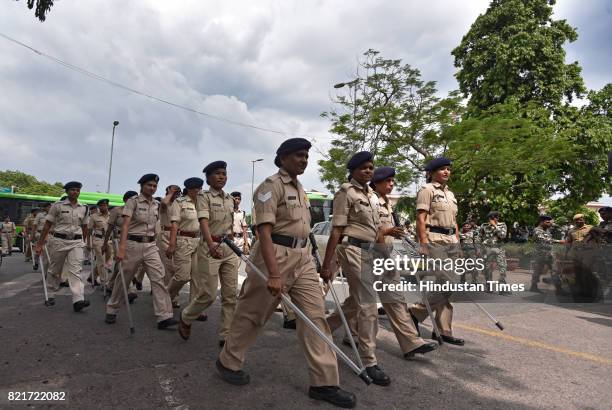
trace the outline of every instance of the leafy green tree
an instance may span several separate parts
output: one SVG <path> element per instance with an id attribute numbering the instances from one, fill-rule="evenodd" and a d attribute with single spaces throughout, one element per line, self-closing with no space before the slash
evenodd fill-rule
<path id="1" fill-rule="evenodd" d="M 451 53 L 455 58 L 455 66 L 460 69 L 456 74 L 460 90 L 468 100 L 468 109 L 475 114 L 496 104 L 505 102 L 510 98 L 516 99 L 521 103 L 536 102 L 553 111 L 564 104 L 568 104 L 575 97 L 581 97 L 586 91 L 581 75 L 581 69 L 577 61 L 565 65 L 565 51 L 563 47 L 566 42 L 574 42 L 577 38 L 577 31 L 564 20 L 552 19 L 554 0 L 492 0 L 486 12 L 478 17 L 460 43 Z"/>
<path id="2" fill-rule="evenodd" d="M 330 119 L 332 124 L 330 131 L 337 136 L 332 142 L 327 158 L 319 161 L 321 178 L 332 192 L 342 183 L 346 182 L 347 174 L 345 166 L 349 158 L 357 151 L 368 150 L 375 154 L 376 165 L 393 165 L 398 170 L 396 180 L 400 187 L 414 180 L 421 173 L 425 160 L 439 152 L 444 143 L 441 139 L 442 131 L 458 118 L 462 110 L 459 94 L 455 93 L 444 99 L 436 97 L 435 81 L 423 81 L 419 71 L 398 59 L 388 59 L 381 57 L 378 51 L 370 49 L 364 55 L 358 66 L 355 80 L 339 85 L 348 87 L 349 91 L 332 99 L 335 106 L 331 111 L 322 113 L 323 117 Z"/>
<path id="3" fill-rule="evenodd" d="M 38 181 L 35 177 L 19 171 L 8 171 L 0 171 L 0 186 L 7 187 L 16 186 L 17 190 L 16 193 L 25 194 L 42 195 L 61 196 L 64 192 L 62 183 L 58 182 L 52 184 L 42 181 Z"/>
<path id="4" fill-rule="evenodd" d="M 30 10 L 35 8 L 35 17 L 39 19 L 43 23 L 46 19 L 46 17 L 50 10 L 53 6 L 55 0 L 27 0 L 27 6 Z M 20 0 L 15 0 L 18 1 Z"/>

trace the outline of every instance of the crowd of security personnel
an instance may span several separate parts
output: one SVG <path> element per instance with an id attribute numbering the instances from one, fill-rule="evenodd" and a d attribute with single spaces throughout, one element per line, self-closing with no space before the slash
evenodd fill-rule
<path id="1" fill-rule="evenodd" d="M 348 283 L 349 296 L 342 305 L 358 354 L 368 378 L 376 385 L 387 387 L 393 380 L 383 369 L 376 356 L 378 323 L 377 299 L 372 297 L 372 277 L 364 274 L 363 262 L 368 260 L 368 250 L 375 244 L 389 244 L 408 233 L 395 217 L 388 195 L 393 191 L 395 171 L 392 167 L 375 167 L 375 158 L 369 151 L 358 152 L 347 163 L 348 179 L 334 195 L 332 227 L 323 262 L 318 271 L 308 242 L 311 218 L 309 201 L 299 179 L 308 165 L 310 142 L 299 137 L 283 141 L 276 152 L 275 165 L 280 169 L 259 185 L 255 191 L 253 223 L 258 238 L 250 249 L 244 212 L 239 209 L 241 193 L 223 191 L 227 181 L 227 163 L 215 160 L 204 168 L 205 180 L 195 177 L 186 179 L 181 187 L 174 185 L 167 186 L 164 198 L 155 198 L 159 177 L 155 174 L 145 174 L 139 179 L 140 191 L 127 191 L 123 198 L 125 205 L 108 210 L 108 200 L 100 200 L 93 211 L 78 202 L 81 183 L 74 181 L 64 185 L 66 195 L 60 201 L 33 213 L 26 224 L 26 236 L 33 246 L 33 261 L 42 260 L 48 292 L 47 305 L 52 306 L 61 282 L 65 280 L 71 292 L 74 312 L 79 312 L 88 306 L 81 274 L 85 251 L 89 251 L 94 259 L 91 276 L 87 280 L 94 286 L 99 285 L 109 294 L 104 322 L 114 325 L 124 303 L 123 292 L 129 293 L 128 302 L 133 303 L 145 273 L 150 280 L 154 314 L 158 329 L 178 328 L 179 337 L 188 341 L 194 321 L 206 321 L 206 311 L 215 301 L 220 286 L 221 318 L 218 331 L 219 357 L 215 364 L 221 378 L 231 384 L 242 385 L 249 383 L 250 377 L 244 368 L 247 352 L 279 304 L 281 293 L 288 295 L 295 306 L 319 329 L 318 333 L 299 316 L 296 322 L 297 337 L 304 353 L 310 377 L 309 397 L 348 408 L 356 406 L 356 395 L 340 388 L 337 353 L 323 340 L 342 324 L 338 309 L 328 317 L 325 305 L 326 284 L 333 280 L 340 268 Z M 457 200 L 448 187 L 451 171 L 451 160 L 440 156 L 426 164 L 427 183 L 419 189 L 416 200 L 416 236 L 421 254 L 437 258 L 457 257 L 462 236 L 457 223 Z M 453 335 L 453 314 L 452 293 L 429 294 L 428 305 L 417 303 L 409 306 L 401 296 L 392 294 L 378 295 L 405 359 L 436 350 L 438 344 L 422 337 L 419 326 L 429 315 L 437 331 L 431 339 L 460 346 L 466 342 Z M 493 250 L 490 257 L 497 260 L 501 278 L 505 280 L 503 254 L 496 245 L 506 234 L 505 224 L 499 222 L 499 213 L 490 213 L 488 223 L 480 228 L 485 243 Z M 253 265 L 247 265 L 247 276 L 238 295 L 239 256 L 224 241 L 228 237 L 248 256 Z M 173 309 L 180 308 L 178 293 L 188 282 L 190 286 L 189 300 L 176 319 Z M 609 238 L 612 225 L 610 208 L 604 208 L 602 228 Z M 542 216 L 540 224 L 542 242 L 551 243 L 545 236 L 547 216 Z M 266 274 L 267 280 L 254 274 L 254 268 Z M 391 272 L 390 281 L 401 280 L 396 272 Z"/>

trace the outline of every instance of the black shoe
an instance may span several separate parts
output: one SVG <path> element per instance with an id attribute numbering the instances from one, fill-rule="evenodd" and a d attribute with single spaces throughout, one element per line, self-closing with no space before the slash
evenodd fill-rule
<path id="1" fill-rule="evenodd" d="M 283 324 L 283 328 L 288 329 L 296 329 L 296 321 L 295 319 L 291 320 L 287 320 L 287 318 L 285 318 Z"/>
<path id="2" fill-rule="evenodd" d="M 413 358 L 416 354 L 424 354 L 433 351 L 437 349 L 438 345 L 436 342 L 429 342 L 411 351 L 404 354 L 404 358 L 408 360 L 409 359 Z"/>
<path id="3" fill-rule="evenodd" d="M 223 348 L 225 344 L 225 340 L 219 340 L 219 343 L 218 344 L 220 348 Z"/>
<path id="4" fill-rule="evenodd" d="M 129 304 L 133 304 L 135 299 L 139 298 L 138 297 L 138 295 L 134 293 L 130 293 L 129 292 L 128 297 Z"/>
<path id="5" fill-rule="evenodd" d="M 112 294 L 113 289 L 111 288 L 106 288 L 106 296 L 111 296 Z M 128 294 L 128 300 L 130 296 L 131 295 L 136 295 L 134 294 Z"/>
<path id="6" fill-rule="evenodd" d="M 93 285 L 94 287 L 99 286 L 100 286 L 100 283 L 96 280 L 95 280 Z"/>
<path id="7" fill-rule="evenodd" d="M 441 334 L 442 341 L 453 345 L 463 346 L 465 343 L 464 339 L 456 338 L 452 336 L 442 335 Z M 438 340 L 435 334 L 432 334 L 432 339 L 437 340 Z"/>
<path id="8" fill-rule="evenodd" d="M 204 322 L 207 321 L 208 317 L 206 313 L 201 313 L 196 319 L 196 321 Z"/>
<path id="9" fill-rule="evenodd" d="M 73 308 L 75 312 L 79 312 L 84 308 L 89 306 L 91 302 L 84 300 L 81 301 L 78 301 L 73 304 Z"/>
<path id="10" fill-rule="evenodd" d="M 132 282 L 136 287 L 136 289 L 140 291 L 141 290 L 143 289 L 142 282 L 139 281 L 135 279 L 133 279 Z"/>
<path id="11" fill-rule="evenodd" d="M 54 306 L 55 304 L 55 299 L 53 298 L 49 298 L 44 302 L 45 306 Z"/>
<path id="12" fill-rule="evenodd" d="M 356 396 L 352 393 L 343 390 L 336 386 L 317 386 L 319 387 L 310 386 L 308 395 L 311 399 L 326 401 L 338 407 L 347 408 L 354 408 L 356 404 Z"/>
<path id="13" fill-rule="evenodd" d="M 386 315 L 386 312 L 384 308 L 383 307 L 379 307 L 378 310 L 378 315 Z"/>
<path id="14" fill-rule="evenodd" d="M 110 324 L 114 324 L 116 321 L 117 315 L 115 314 L 106 314 L 105 321 L 105 323 Z"/>
<path id="15" fill-rule="evenodd" d="M 66 281 L 62 282 L 60 282 L 59 286 L 62 287 L 69 287 L 69 283 Z"/>
<path id="16" fill-rule="evenodd" d="M 221 378 L 225 381 L 231 384 L 236 385 L 245 385 L 250 382 L 250 378 L 248 374 L 242 370 L 236 371 L 229 369 L 225 367 L 221 364 L 220 360 L 216 360 L 216 367 L 218 371 Z"/>
<path id="17" fill-rule="evenodd" d="M 177 302 L 172 302 L 172 308 L 174 309 L 178 309 L 180 308 L 180 304 Z"/>
<path id="18" fill-rule="evenodd" d="M 391 380 L 378 365 L 374 365 L 366 368 L 366 371 L 368 375 L 372 380 L 374 384 L 382 386 L 387 386 L 391 384 Z"/>
<path id="19" fill-rule="evenodd" d="M 36 271 L 38 270 L 39 266 L 38 264 L 34 264 L 33 266 L 33 270 Z"/>
<path id="20" fill-rule="evenodd" d="M 157 323 L 157 327 L 159 330 L 163 330 L 168 328 L 171 327 L 178 325 L 179 322 L 176 320 L 172 318 L 170 318 L 161 321 Z"/>
<path id="21" fill-rule="evenodd" d="M 415 328 L 418 336 L 420 337 L 421 335 L 419 326 L 419 322 L 417 318 L 412 312 L 409 308 L 409 312 Z"/>
<path id="22" fill-rule="evenodd" d="M 551 284 L 553 282 L 552 279 L 553 278 L 544 277 L 543 279 L 542 277 L 542 282 L 546 284 Z"/>

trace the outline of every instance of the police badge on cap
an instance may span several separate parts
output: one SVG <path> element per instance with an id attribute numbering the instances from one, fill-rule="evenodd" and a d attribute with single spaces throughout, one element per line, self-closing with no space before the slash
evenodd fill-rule
<path id="1" fill-rule="evenodd" d="M 142 185 L 148 182 L 153 181 L 157 183 L 159 182 L 159 176 L 151 173 L 152 174 L 146 174 L 141 177 L 138 181 L 138 184 Z"/>

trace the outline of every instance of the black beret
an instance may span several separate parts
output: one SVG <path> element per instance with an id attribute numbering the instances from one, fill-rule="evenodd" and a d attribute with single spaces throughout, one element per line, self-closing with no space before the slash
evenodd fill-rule
<path id="1" fill-rule="evenodd" d="M 160 197 L 154 197 L 155 200 L 159 202 L 161 202 L 162 198 Z"/>
<path id="2" fill-rule="evenodd" d="M 71 182 L 66 183 L 63 188 L 65 190 L 67 190 L 73 188 L 82 188 L 82 184 L 79 182 L 75 181 L 71 181 Z"/>
<path id="3" fill-rule="evenodd" d="M 451 160 L 445 157 L 440 157 L 432 159 L 430 162 L 427 163 L 425 167 L 425 171 L 431 172 L 436 170 L 439 168 L 452 165 L 452 164 Z"/>
<path id="4" fill-rule="evenodd" d="M 291 138 L 284 141 L 279 147 L 276 152 L 276 156 L 274 162 L 277 167 L 281 166 L 280 160 L 280 156 L 290 154 L 302 150 L 309 150 L 312 146 L 310 142 L 306 139 L 302 138 Z"/>
<path id="5" fill-rule="evenodd" d="M 226 169 L 228 164 L 224 161 L 215 161 L 210 163 L 203 169 L 203 173 L 205 173 L 207 177 L 208 176 L 213 172 L 218 169 Z"/>
<path id="6" fill-rule="evenodd" d="M 109 199 L 100 199 L 97 203 L 97 205 L 105 204 L 108 205 L 109 203 Z"/>
<path id="7" fill-rule="evenodd" d="M 184 181 L 184 187 L 188 189 L 197 188 L 202 188 L 204 183 L 204 181 L 200 178 L 196 177 L 192 177 L 187 179 Z"/>
<path id="8" fill-rule="evenodd" d="M 612 212 L 612 207 L 608 206 L 605 206 L 601 208 L 597 211 L 600 213 L 607 212 Z"/>
<path id="9" fill-rule="evenodd" d="M 539 215 L 538 219 L 540 222 L 543 221 L 552 220 L 553 218 L 551 216 L 544 214 L 540 215 Z"/>
<path id="10" fill-rule="evenodd" d="M 241 193 L 237 191 L 235 191 L 230 194 L 233 197 L 240 197 L 241 199 Z"/>
<path id="11" fill-rule="evenodd" d="M 135 191 L 129 190 L 130 191 L 126 191 L 123 197 L 123 201 L 125 202 L 130 198 L 134 196 L 136 196 L 139 194 Z"/>
<path id="12" fill-rule="evenodd" d="M 88 205 L 88 209 L 91 210 L 97 210 L 97 206 L 92 204 L 90 205 Z"/>
<path id="13" fill-rule="evenodd" d="M 373 155 L 371 152 L 367 151 L 362 151 L 353 155 L 347 164 L 347 170 L 352 171 L 364 163 L 368 161 L 372 161 L 373 159 Z"/>
<path id="14" fill-rule="evenodd" d="M 148 182 L 153 181 L 157 183 L 159 182 L 159 176 L 151 173 L 152 174 L 146 174 L 141 177 L 138 181 L 137 183 L 142 185 Z"/>
<path id="15" fill-rule="evenodd" d="M 395 168 L 386 166 L 382 166 L 375 169 L 371 180 L 372 183 L 375 183 L 386 180 L 388 178 L 396 176 L 396 172 Z"/>
<path id="16" fill-rule="evenodd" d="M 68 196 L 64 195 L 60 198 L 60 201 L 62 201 L 66 199 L 68 198 L 66 197 Z M 50 205 L 49 203 L 48 205 Z"/>
<path id="17" fill-rule="evenodd" d="M 487 219 L 498 218 L 500 217 L 500 213 L 497 211 L 492 211 L 487 214 Z"/>

